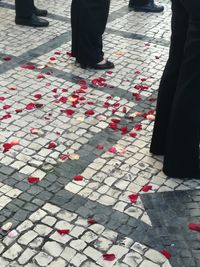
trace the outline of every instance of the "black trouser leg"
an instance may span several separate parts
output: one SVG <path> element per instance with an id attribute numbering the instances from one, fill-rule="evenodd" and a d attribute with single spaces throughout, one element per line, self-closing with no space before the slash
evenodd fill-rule
<path id="1" fill-rule="evenodd" d="M 33 0 L 15 0 L 15 4 L 16 16 L 18 18 L 30 18 L 32 16 L 34 3 Z"/>
<path id="2" fill-rule="evenodd" d="M 76 58 L 79 62 L 83 64 L 94 65 L 103 60 L 103 53 L 102 49 L 103 47 L 102 40 L 102 36 L 105 30 L 106 25 L 109 11 L 109 7 L 110 1 L 108 0 L 100 0 L 96 1 L 92 0 L 73 0 L 72 5 L 72 18 L 71 16 L 72 24 L 72 53 L 75 54 Z"/>
<path id="3" fill-rule="evenodd" d="M 184 52 L 184 49 L 187 31 L 188 23 L 188 16 L 183 6 L 177 1 L 172 3 L 172 29 L 171 44 L 170 48 L 169 57 L 164 71 L 161 80 L 158 95 L 156 114 L 156 118 L 155 122 L 150 151 L 155 154 L 163 155 L 165 152 L 167 134 L 169 122 L 174 96 L 176 92 L 177 82 Z"/>

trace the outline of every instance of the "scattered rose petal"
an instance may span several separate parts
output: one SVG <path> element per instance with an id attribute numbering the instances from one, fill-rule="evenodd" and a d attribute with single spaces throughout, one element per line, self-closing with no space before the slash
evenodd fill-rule
<path id="1" fill-rule="evenodd" d="M 164 249 L 160 252 L 168 259 L 169 259 L 173 256 L 166 250 Z"/>
<path id="2" fill-rule="evenodd" d="M 112 74 L 114 72 L 109 70 L 105 72 L 108 74 Z"/>
<path id="3" fill-rule="evenodd" d="M 196 224 L 192 223 L 188 225 L 188 227 L 190 230 L 199 231 L 200 231 L 200 224 Z"/>
<path id="4" fill-rule="evenodd" d="M 15 230 L 11 230 L 8 234 L 9 239 L 10 238 L 14 238 L 18 236 L 18 232 Z"/>
<path id="5" fill-rule="evenodd" d="M 13 224 L 11 223 L 13 222 L 8 222 L 1 227 L 2 230 L 7 232 L 8 231 L 11 229 Z"/>
<path id="6" fill-rule="evenodd" d="M 54 149 L 53 148 L 57 147 L 57 144 L 53 142 L 50 142 L 48 145 L 49 150 L 50 149 Z"/>
<path id="7" fill-rule="evenodd" d="M 132 194 L 127 197 L 130 199 L 131 203 L 136 204 L 139 196 L 139 194 Z"/>
<path id="8" fill-rule="evenodd" d="M 12 148 L 13 145 L 10 143 L 4 143 L 3 146 L 4 150 L 3 151 L 4 153 L 8 151 Z"/>
<path id="9" fill-rule="evenodd" d="M 39 74 L 37 77 L 37 79 L 44 79 L 46 77 L 42 74 Z"/>
<path id="10" fill-rule="evenodd" d="M 139 70 L 137 70 L 133 73 L 136 74 L 141 74 L 141 71 Z"/>
<path id="11" fill-rule="evenodd" d="M 17 145 L 21 142 L 17 139 L 12 141 L 9 143 L 13 146 Z"/>
<path id="12" fill-rule="evenodd" d="M 92 225 L 97 223 L 95 219 L 90 218 L 89 220 L 88 218 L 88 224 Z"/>
<path id="13" fill-rule="evenodd" d="M 69 155 L 68 154 L 64 154 L 59 157 L 59 158 L 64 161 L 65 160 L 69 159 Z"/>
<path id="14" fill-rule="evenodd" d="M 2 58 L 4 59 L 2 60 L 6 61 L 10 61 L 12 58 L 10 56 L 6 56 Z"/>
<path id="15" fill-rule="evenodd" d="M 79 175 L 76 176 L 75 177 L 74 175 L 73 180 L 77 181 L 81 181 L 85 178 L 83 176 Z"/>
<path id="16" fill-rule="evenodd" d="M 90 115 L 88 116 L 93 115 L 96 113 L 92 110 L 89 110 L 85 112 L 85 115 Z"/>
<path id="17" fill-rule="evenodd" d="M 135 125 L 134 129 L 137 131 L 142 130 L 142 125 L 140 124 L 136 125 Z"/>
<path id="18" fill-rule="evenodd" d="M 61 52 L 57 51 L 53 53 L 56 55 L 61 55 Z"/>
<path id="19" fill-rule="evenodd" d="M 35 66 L 33 65 L 29 65 L 24 64 L 20 65 L 21 68 L 28 69 L 33 69 L 31 70 L 35 69 Z"/>
<path id="20" fill-rule="evenodd" d="M 69 109 L 65 109 L 67 110 L 61 110 L 61 112 L 66 114 L 68 116 L 72 116 L 75 112 L 76 111 Z"/>
<path id="21" fill-rule="evenodd" d="M 111 147 L 107 150 L 111 153 L 117 153 L 117 149 L 115 147 Z"/>
<path id="22" fill-rule="evenodd" d="M 61 236 L 62 234 L 62 236 L 70 233 L 70 230 L 68 229 L 58 229 L 57 231 Z"/>
<path id="23" fill-rule="evenodd" d="M 32 184 L 36 184 L 41 180 L 37 177 L 29 177 L 28 176 L 27 181 Z"/>
<path id="24" fill-rule="evenodd" d="M 146 118 L 150 121 L 154 121 L 155 120 L 155 116 L 150 114 L 151 115 L 147 115 Z"/>
<path id="25" fill-rule="evenodd" d="M 134 138 L 138 135 L 136 134 L 138 133 L 132 132 L 128 134 L 130 135 L 130 136 Z"/>
<path id="26" fill-rule="evenodd" d="M 140 94 L 138 93 L 133 93 L 133 95 L 136 101 L 140 101 L 142 99 Z"/>
<path id="27" fill-rule="evenodd" d="M 153 102 L 154 102 L 158 99 L 156 98 L 149 98 L 148 101 Z"/>
<path id="28" fill-rule="evenodd" d="M 11 105 L 4 105 L 3 108 L 5 110 L 11 108 Z"/>
<path id="29" fill-rule="evenodd" d="M 122 135 L 126 134 L 128 131 L 128 126 L 124 126 L 126 127 L 122 127 L 120 130 Z"/>
<path id="30" fill-rule="evenodd" d="M 34 96 L 36 99 L 40 99 L 42 96 L 42 95 L 38 93 L 39 94 L 35 94 Z"/>
<path id="31" fill-rule="evenodd" d="M 34 103 L 30 103 L 26 105 L 26 109 L 29 110 L 31 110 L 35 108 L 36 106 L 36 104 Z"/>
<path id="32" fill-rule="evenodd" d="M 0 97 L 0 101 L 4 101 L 5 99 L 5 97 L 1 96 Z"/>
<path id="33" fill-rule="evenodd" d="M 109 261 L 114 261 L 116 258 L 115 254 L 104 254 L 103 257 L 104 260 Z"/>
<path id="34" fill-rule="evenodd" d="M 152 190 L 152 185 L 146 185 L 142 187 L 141 191 L 146 192 L 147 192 L 151 190 Z"/>
<path id="35" fill-rule="evenodd" d="M 55 57 L 50 57 L 50 60 L 53 61 L 57 60 L 57 58 Z"/>
<path id="36" fill-rule="evenodd" d="M 38 128 L 31 128 L 30 131 L 32 134 L 38 134 L 39 130 Z"/>
<path id="37" fill-rule="evenodd" d="M 16 113 L 20 113 L 24 110 L 20 109 L 16 109 L 15 111 Z"/>
<path id="38" fill-rule="evenodd" d="M 127 112 L 127 108 L 125 107 L 123 107 L 122 112 L 125 113 Z"/>
<path id="39" fill-rule="evenodd" d="M 135 112 L 130 115 L 129 116 L 130 118 L 134 118 L 142 115 L 142 113 L 140 112 Z"/>
<path id="40" fill-rule="evenodd" d="M 12 91 L 13 91 L 17 89 L 17 87 L 15 86 L 11 86 L 7 88 Z"/>

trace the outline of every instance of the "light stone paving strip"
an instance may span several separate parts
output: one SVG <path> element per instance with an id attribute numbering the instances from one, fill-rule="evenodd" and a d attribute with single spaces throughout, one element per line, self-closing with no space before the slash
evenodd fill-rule
<path id="1" fill-rule="evenodd" d="M 127 237 L 121 238 L 117 232 L 112 231 L 97 223 L 92 225 L 88 224 L 88 221 L 74 213 L 63 210 L 56 206 L 46 203 L 43 207 L 35 212 L 25 221 L 17 227 L 19 235 L 13 239 L 5 237 L 0 244 L 1 254 L 0 263 L 2 267 L 7 266 L 57 266 L 74 266 L 79 266 L 83 267 L 96 266 L 110 267 L 108 266 L 133 267 L 143 267 L 147 266 L 158 267 L 169 267 L 171 266 L 166 258 L 162 254 L 139 243 L 137 241 Z M 104 254 L 115 254 L 116 258 L 113 262 L 106 262 L 102 256 Z M 61 236 L 57 231 L 61 229 L 70 229 L 69 234 Z"/>

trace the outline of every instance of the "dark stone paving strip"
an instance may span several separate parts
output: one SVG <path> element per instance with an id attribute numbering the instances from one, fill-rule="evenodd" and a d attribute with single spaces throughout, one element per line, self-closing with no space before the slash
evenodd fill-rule
<path id="1" fill-rule="evenodd" d="M 17 57 L 12 56 L 12 58 L 13 60 L 3 63 L 0 66 L 0 74 L 4 73 L 16 67 L 21 64 L 29 62 L 33 59 L 51 51 L 56 48 L 67 42 L 71 39 L 71 34 L 70 32 L 66 32 L 57 37 L 52 40 L 50 40 L 47 42 L 39 46 L 24 53 Z"/>
<path id="2" fill-rule="evenodd" d="M 196 231 L 192 231 L 188 229 L 188 224 L 193 223 L 199 223 L 200 219 L 200 190 L 190 190 L 186 191 L 177 191 L 161 193 L 151 194 L 145 194 L 141 197 L 146 210 L 152 222 L 153 228 L 149 230 L 154 234 L 154 239 L 160 241 L 172 254 L 171 262 L 173 267 L 200 267 L 200 233 Z M 151 236 L 149 232 L 145 238 L 145 242 L 150 243 L 149 237 Z"/>
<path id="3" fill-rule="evenodd" d="M 168 47 L 170 43 L 169 42 L 169 41 L 159 38 L 155 38 L 146 36 L 141 34 L 126 32 L 127 31 L 116 30 L 111 28 L 107 28 L 106 31 L 107 33 L 112 34 L 123 37 L 124 38 L 132 39 L 137 40 L 143 41 L 145 42 L 157 44 L 161 46 Z"/>

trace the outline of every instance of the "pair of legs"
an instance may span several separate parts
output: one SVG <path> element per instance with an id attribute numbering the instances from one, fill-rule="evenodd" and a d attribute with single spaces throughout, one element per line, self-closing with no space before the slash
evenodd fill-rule
<path id="1" fill-rule="evenodd" d="M 104 58 L 103 47 L 103 43 L 102 36 L 105 30 L 109 12 L 110 0 L 72 0 L 71 11 L 72 38 L 72 54 L 81 65 L 83 68 L 88 66 L 93 67 L 97 67 L 98 63 L 103 62 Z M 106 61 L 103 67 L 114 65 L 110 62 Z"/>
<path id="2" fill-rule="evenodd" d="M 48 21 L 40 18 L 37 16 L 47 16 L 47 11 L 45 10 L 38 9 L 34 4 L 34 0 L 15 0 L 16 19 L 15 20 L 16 24 L 29 26 L 38 27 L 45 27 L 49 25 Z"/>
<path id="3" fill-rule="evenodd" d="M 129 8 L 135 10 L 133 11 L 150 12 L 162 12 L 164 9 L 164 7 L 160 5 L 160 6 L 155 4 L 154 1 L 155 0 L 129 0 Z"/>
<path id="4" fill-rule="evenodd" d="M 199 153 L 200 121 L 200 32 L 200 0 L 172 0 L 172 31 L 170 51 L 169 56 L 161 81 L 158 95 L 157 110 L 151 146 L 150 150 L 153 154 L 164 155 L 164 163 L 163 170 L 168 176 L 177 177 L 195 177 L 200 178 L 199 171 Z"/>

